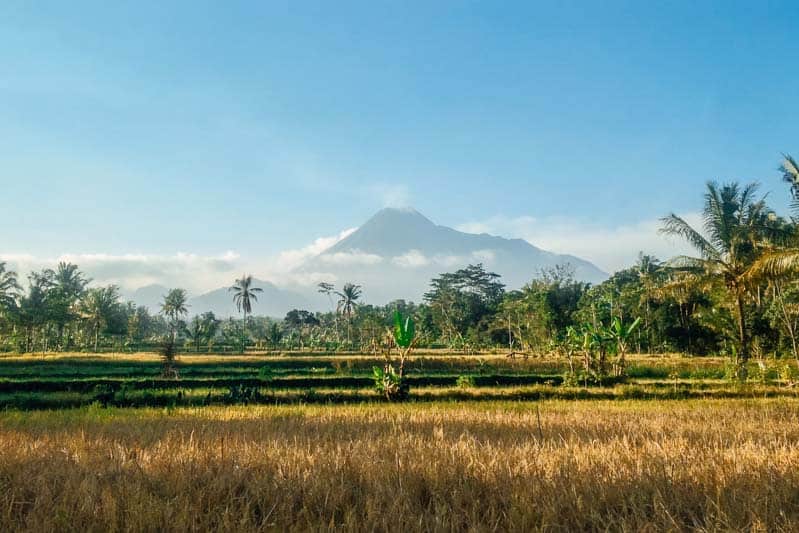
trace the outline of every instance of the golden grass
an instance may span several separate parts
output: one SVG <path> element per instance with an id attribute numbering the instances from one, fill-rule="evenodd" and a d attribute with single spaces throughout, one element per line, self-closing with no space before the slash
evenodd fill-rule
<path id="1" fill-rule="evenodd" d="M 565 531 L 600 530 L 796 530 L 799 526 L 799 400 L 782 399 L 687 402 L 571 402 L 208 408 L 167 410 L 106 410 L 94 408 L 70 411 L 0 414 L 0 530 L 71 531 L 154 531 L 357 530 L 361 531 L 542 530 Z"/>

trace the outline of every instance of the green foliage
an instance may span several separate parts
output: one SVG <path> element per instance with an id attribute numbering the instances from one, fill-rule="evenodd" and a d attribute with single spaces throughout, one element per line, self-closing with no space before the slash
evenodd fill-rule
<path id="1" fill-rule="evenodd" d="M 244 327 L 243 322 L 236 322 L 231 319 L 225 323 L 222 329 L 222 334 L 225 344 L 233 348 L 234 351 L 241 354 L 245 352 L 248 342 L 248 338 Z"/>
<path id="2" fill-rule="evenodd" d="M 390 401 L 399 401 L 407 399 L 409 394 L 409 385 L 405 379 L 389 364 L 382 368 L 375 366 L 373 368 L 373 377 L 376 390 Z"/>
<path id="3" fill-rule="evenodd" d="M 394 316 L 394 327 L 393 331 L 394 339 L 398 347 L 405 349 L 409 349 L 413 343 L 415 335 L 415 324 L 413 319 L 410 315 L 404 321 L 400 311 L 395 311 Z"/>
<path id="4" fill-rule="evenodd" d="M 450 347 L 464 348 L 471 345 L 489 330 L 491 321 L 499 306 L 505 293 L 504 286 L 499 280 L 500 276 L 495 273 L 486 271 L 482 264 L 468 266 L 453 273 L 445 273 L 431 280 L 431 289 L 423 296 L 431 310 L 431 320 L 436 329 L 441 332 Z"/>
<path id="5" fill-rule="evenodd" d="M 230 386 L 227 394 L 225 398 L 226 402 L 231 403 L 240 404 L 259 403 L 262 399 L 262 395 L 257 387 L 247 386 L 239 383 Z"/>
<path id="6" fill-rule="evenodd" d="M 472 388 L 476 386 L 476 381 L 474 376 L 466 375 L 462 375 L 457 378 L 456 386 L 460 388 Z"/>
<path id="7" fill-rule="evenodd" d="M 172 336 L 166 336 L 164 340 L 160 353 L 162 362 L 162 376 L 168 377 L 179 378 L 179 373 L 176 363 L 178 350 L 175 340 Z"/>

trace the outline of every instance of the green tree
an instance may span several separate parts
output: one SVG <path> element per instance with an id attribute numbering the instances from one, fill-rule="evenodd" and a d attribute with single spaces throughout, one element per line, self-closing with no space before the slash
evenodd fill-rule
<path id="1" fill-rule="evenodd" d="M 0 262 L 0 333 L 2 333 L 5 325 L 10 322 L 17 308 L 17 297 L 21 288 L 18 282 L 16 272 L 7 270 L 5 262 Z"/>
<path id="2" fill-rule="evenodd" d="M 310 336 L 312 329 L 320 325 L 320 320 L 315 314 L 307 310 L 293 309 L 287 313 L 283 321 L 286 327 L 291 331 L 295 333 L 299 341 L 301 351 L 304 348 L 306 339 Z"/>
<path id="3" fill-rule="evenodd" d="M 49 312 L 49 295 L 54 283 L 53 280 L 54 274 L 53 270 L 46 269 L 38 273 L 33 271 L 28 277 L 28 289 L 26 293 L 18 298 L 18 304 L 14 317 L 18 325 L 25 330 L 25 351 L 29 352 L 35 349 L 37 339 L 42 338 L 41 347 L 46 350 L 46 326 L 50 317 Z"/>
<path id="4" fill-rule="evenodd" d="M 342 291 L 336 291 L 335 293 L 339 298 L 337 305 L 337 313 L 347 318 L 347 344 L 351 346 L 351 338 L 352 320 L 362 295 L 362 286 L 351 283 L 347 283 L 343 286 Z"/>
<path id="5" fill-rule="evenodd" d="M 236 280 L 233 286 L 229 288 L 229 292 L 233 292 L 233 299 L 238 311 L 243 313 L 244 327 L 246 331 L 247 325 L 247 317 L 252 314 L 252 306 L 253 302 L 257 302 L 257 293 L 261 293 L 263 289 L 253 286 L 253 277 L 250 275 L 242 275 L 242 278 Z"/>
<path id="6" fill-rule="evenodd" d="M 683 268 L 685 275 L 681 281 L 691 283 L 719 283 L 724 287 L 731 302 L 736 323 L 737 351 L 736 361 L 741 377 L 745 376 L 745 365 L 750 356 L 750 336 L 747 312 L 747 300 L 752 290 L 752 268 L 761 256 L 764 244 L 771 242 L 779 233 L 774 215 L 768 208 L 763 198 L 757 198 L 757 183 L 740 187 L 736 182 L 720 186 L 714 182 L 708 182 L 702 214 L 704 233 L 692 227 L 682 218 L 673 213 L 662 219 L 662 233 L 683 238 L 696 249 L 699 255 L 695 257 L 685 256 L 673 259 L 672 263 Z"/>
<path id="7" fill-rule="evenodd" d="M 201 344 L 209 345 L 215 336 L 218 330 L 220 322 L 213 313 L 209 311 L 194 317 L 189 324 L 187 328 L 187 332 L 188 336 L 195 348 L 195 352 L 199 352 Z"/>
<path id="8" fill-rule="evenodd" d="M 182 317 L 188 314 L 187 301 L 187 294 L 185 290 L 180 288 L 175 288 L 168 291 L 168 293 L 163 297 L 163 301 L 161 305 L 161 313 L 165 316 L 169 318 L 170 334 L 173 343 L 174 343 L 180 330 L 182 330 Z"/>
<path id="9" fill-rule="evenodd" d="M 147 308 L 143 306 L 137 306 L 132 302 L 128 302 L 127 307 L 126 339 L 128 344 L 136 349 L 138 347 L 152 327 L 153 320 L 149 313 Z"/>
<path id="10" fill-rule="evenodd" d="M 431 307 L 433 318 L 439 328 L 448 338 L 450 346 L 460 345 L 466 347 L 469 336 L 472 341 L 479 340 L 481 333 L 489 331 L 493 319 L 502 301 L 505 291 L 499 275 L 485 270 L 482 264 L 468 266 L 455 272 L 442 274 L 432 280 L 430 290 L 424 294 L 424 299 Z"/>
<path id="11" fill-rule="evenodd" d="M 332 297 L 333 294 L 336 294 L 335 287 L 332 283 L 324 282 L 318 283 L 318 292 L 327 296 L 331 306 L 331 310 L 335 311 L 335 306 Z M 336 342 L 340 342 L 339 336 L 338 325 L 338 314 L 333 311 L 333 319 Z"/>
<path id="12" fill-rule="evenodd" d="M 53 285 L 48 299 L 49 314 L 57 329 L 57 341 L 62 349 L 65 345 L 69 344 L 69 339 L 64 339 L 67 328 L 79 317 L 78 302 L 85 291 L 89 281 L 80 271 L 77 265 L 60 261 L 54 273 L 52 281 Z"/>
<path id="13" fill-rule="evenodd" d="M 116 310 L 119 303 L 119 294 L 118 287 L 114 285 L 110 285 L 106 287 L 93 288 L 86 291 L 80 303 L 80 313 L 83 318 L 88 324 L 93 334 L 94 342 L 94 351 L 98 351 L 98 346 L 100 334 Z"/>
<path id="14" fill-rule="evenodd" d="M 783 181 L 789 184 L 791 196 L 791 233 L 786 246 L 777 246 L 767 249 L 753 267 L 752 277 L 763 276 L 774 278 L 794 277 L 799 269 L 799 164 L 789 155 L 785 155 L 781 169 Z"/>
<path id="15" fill-rule="evenodd" d="M 0 262 L 0 310 L 9 308 L 14 306 L 16 302 L 16 298 L 21 288 L 18 282 L 16 272 L 7 270 L 7 262 Z"/>

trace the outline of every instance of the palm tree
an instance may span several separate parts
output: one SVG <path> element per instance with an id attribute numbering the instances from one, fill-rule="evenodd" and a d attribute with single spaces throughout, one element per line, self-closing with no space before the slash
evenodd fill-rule
<path id="1" fill-rule="evenodd" d="M 789 246 L 769 248 L 753 267 L 753 275 L 775 279 L 794 275 L 799 269 L 799 164 L 789 155 L 784 155 L 784 160 L 779 170 L 782 172 L 783 181 L 789 184 L 792 198 L 791 205 L 793 230 L 792 241 Z"/>
<path id="2" fill-rule="evenodd" d="M 216 318 L 213 312 L 210 311 L 194 317 L 187 328 L 187 333 L 195 347 L 196 352 L 200 352 L 200 347 L 203 342 L 208 346 L 218 330 L 219 322 Z"/>
<path id="3" fill-rule="evenodd" d="M 0 319 L 3 319 L 6 313 L 10 313 L 15 309 L 17 296 L 21 288 L 17 280 L 17 272 L 6 270 L 6 262 L 0 262 Z M 3 322 L 0 322 L 1 327 Z"/>
<path id="4" fill-rule="evenodd" d="M 114 311 L 114 309 L 119 302 L 119 295 L 118 288 L 114 285 L 108 285 L 110 286 L 91 289 L 85 293 L 80 307 L 81 315 L 90 325 L 94 333 L 94 351 L 97 352 L 100 332 Z"/>
<path id="5" fill-rule="evenodd" d="M 85 278 L 77 265 L 71 263 L 59 262 L 53 280 L 57 288 L 63 292 L 72 295 L 80 295 L 88 284 L 90 280 Z"/>
<path id="6" fill-rule="evenodd" d="M 653 256 L 643 254 L 643 252 L 639 252 L 637 264 L 635 266 L 636 272 L 642 289 L 639 301 L 639 308 L 642 303 L 644 307 L 644 327 L 647 337 L 647 349 L 651 352 L 653 347 L 652 336 L 652 332 L 650 326 L 650 305 L 656 284 L 656 276 L 661 265 L 659 260 Z M 640 328 L 639 330 L 639 340 L 640 338 Z M 639 352 L 640 350 L 640 341 L 639 343 Z"/>
<path id="7" fill-rule="evenodd" d="M 335 293 L 335 288 L 332 283 L 324 282 L 320 282 L 318 285 L 318 291 L 319 293 L 327 295 L 331 305 L 331 310 L 335 309 L 334 308 L 332 297 L 332 294 Z M 334 312 L 334 329 L 336 337 L 336 343 L 340 342 L 338 328 L 338 316 Z"/>
<path id="8" fill-rule="evenodd" d="M 714 182 L 708 182 L 702 214 L 704 234 L 690 226 L 684 219 L 673 213 L 662 219 L 661 233 L 683 238 L 697 250 L 699 257 L 682 256 L 671 260 L 672 264 L 681 268 L 684 276 L 679 283 L 722 283 L 733 303 L 733 313 L 737 326 L 738 356 L 739 372 L 745 373 L 745 364 L 749 357 L 750 345 L 745 301 L 752 288 L 752 268 L 763 252 L 762 246 L 778 235 L 773 213 L 769 211 L 763 198 L 756 198 L 758 185 L 753 183 L 741 188 L 736 182 L 720 186 Z"/>
<path id="9" fill-rule="evenodd" d="M 347 343 L 350 344 L 352 318 L 358 305 L 358 301 L 362 294 L 361 286 L 350 283 L 346 283 L 343 287 L 341 292 L 335 290 L 335 294 L 340 297 L 337 306 L 337 312 L 346 317 L 348 326 L 347 333 Z"/>
<path id="10" fill-rule="evenodd" d="M 783 180 L 790 185 L 793 198 L 791 206 L 794 212 L 799 212 L 799 165 L 790 155 L 784 154 L 784 161 L 780 168 L 783 175 Z"/>
<path id="11" fill-rule="evenodd" d="M 163 298 L 161 306 L 161 313 L 170 318 L 171 322 L 170 326 L 172 331 L 171 332 L 172 341 L 176 340 L 179 323 L 180 318 L 188 313 L 187 304 L 187 294 L 184 289 L 176 288 L 170 290 Z"/>
<path id="12" fill-rule="evenodd" d="M 53 276 L 54 290 L 51 305 L 52 317 L 57 327 L 57 339 L 61 349 L 66 343 L 62 344 L 68 324 L 75 318 L 76 304 L 89 282 L 79 270 L 77 265 L 70 263 L 60 262 Z M 70 334 L 67 333 L 67 342 Z"/>
<path id="13" fill-rule="evenodd" d="M 256 293 L 263 292 L 261 288 L 253 287 L 253 277 L 250 275 L 242 275 L 242 279 L 237 279 L 232 287 L 229 288 L 229 291 L 233 292 L 233 300 L 236 305 L 238 311 L 243 313 L 243 318 L 246 329 L 247 319 L 247 315 L 252 313 L 252 303 L 257 301 Z"/>
<path id="14" fill-rule="evenodd" d="M 8 270 L 6 270 L 6 262 L 0 262 L 0 309 L 12 307 L 15 302 L 17 293 L 21 288 L 18 282 L 16 272 Z"/>

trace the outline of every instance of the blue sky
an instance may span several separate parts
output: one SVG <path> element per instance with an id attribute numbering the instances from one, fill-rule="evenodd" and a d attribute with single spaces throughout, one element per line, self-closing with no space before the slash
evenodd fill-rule
<path id="1" fill-rule="evenodd" d="M 226 256 L 258 266 L 361 223 L 383 205 L 410 204 L 441 224 L 528 238 L 545 247 L 585 255 L 609 270 L 624 263 L 653 237 L 653 221 L 670 211 L 693 214 L 700 206 L 703 183 L 709 179 L 760 180 L 777 206 L 787 205 L 777 171 L 781 152 L 799 153 L 797 97 L 799 82 L 796 2 L 281 2 L 5 2 L 0 7 L 0 183 L 4 192 L 0 256 L 15 257 L 20 265 L 66 255 L 172 257 L 179 252 L 202 261 Z"/>

